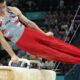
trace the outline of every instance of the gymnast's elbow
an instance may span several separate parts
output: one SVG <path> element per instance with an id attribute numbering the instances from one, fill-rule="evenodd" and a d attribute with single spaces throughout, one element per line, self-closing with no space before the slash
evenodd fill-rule
<path id="1" fill-rule="evenodd" d="M 3 47 L 5 46 L 7 42 L 4 37 L 3 33 L 0 31 L 0 42 Z"/>

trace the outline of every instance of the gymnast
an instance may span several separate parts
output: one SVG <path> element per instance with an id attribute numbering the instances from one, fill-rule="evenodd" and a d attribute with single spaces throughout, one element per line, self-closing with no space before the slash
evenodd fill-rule
<path id="1" fill-rule="evenodd" d="M 11 47 L 5 39 L 5 37 L 16 44 L 20 49 L 26 52 L 28 52 L 38 57 L 44 58 L 44 59 L 56 61 L 64 63 L 79 64 L 80 64 L 80 49 L 70 44 L 58 39 L 52 35 L 55 35 L 51 32 L 47 32 L 47 33 L 43 31 L 39 28 L 37 24 L 25 17 L 22 13 L 18 8 L 9 6 L 7 5 L 7 1 L 5 0 L 0 0 L 0 42 L 3 47 L 8 53 L 11 57 L 11 61 L 12 60 L 15 62 L 19 60 L 18 56 L 15 54 Z M 34 16 L 33 14 L 32 16 Z"/>

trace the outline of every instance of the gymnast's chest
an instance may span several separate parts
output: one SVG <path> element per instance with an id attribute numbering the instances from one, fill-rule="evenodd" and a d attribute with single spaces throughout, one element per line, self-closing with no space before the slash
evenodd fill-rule
<path id="1" fill-rule="evenodd" d="M 11 15 L 10 16 L 4 17 L 4 18 L 0 20 L 0 30 L 9 29 L 9 30 L 14 28 L 14 25 L 15 27 L 18 22 L 19 21 L 17 16 Z"/>

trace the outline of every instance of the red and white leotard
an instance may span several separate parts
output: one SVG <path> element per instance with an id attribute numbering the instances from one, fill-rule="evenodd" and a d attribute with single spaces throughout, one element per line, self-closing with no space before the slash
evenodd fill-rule
<path id="1" fill-rule="evenodd" d="M 14 13 L 9 10 L 8 9 L 8 13 L 7 16 L 0 20 L 0 29 L 6 38 L 7 38 L 13 42 L 16 43 L 19 39 L 24 31 L 25 26 L 20 22 L 18 18 Z"/>

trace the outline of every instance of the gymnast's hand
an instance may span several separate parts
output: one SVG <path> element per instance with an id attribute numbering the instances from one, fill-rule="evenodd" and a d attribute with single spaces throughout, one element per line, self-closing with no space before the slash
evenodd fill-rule
<path id="1" fill-rule="evenodd" d="M 54 33 L 52 32 L 47 32 L 46 35 L 52 37 L 54 36 Z"/>
<path id="2" fill-rule="evenodd" d="M 16 56 L 12 56 L 11 58 L 12 62 L 17 63 L 19 62 L 19 57 L 15 55 Z"/>

